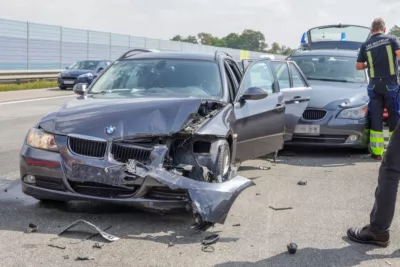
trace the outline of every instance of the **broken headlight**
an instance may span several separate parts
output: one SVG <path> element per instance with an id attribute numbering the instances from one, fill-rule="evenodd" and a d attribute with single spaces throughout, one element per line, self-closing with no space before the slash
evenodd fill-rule
<path id="1" fill-rule="evenodd" d="M 355 120 L 364 118 L 365 117 L 367 113 L 368 107 L 367 105 L 365 105 L 355 108 L 350 108 L 342 110 L 338 115 L 337 118 L 342 119 L 355 119 Z"/>
<path id="2" fill-rule="evenodd" d="M 34 128 L 32 128 L 29 132 L 26 139 L 27 145 L 28 145 L 35 148 L 47 150 L 57 151 L 58 149 L 54 136 L 54 135 L 47 133 L 40 129 Z"/>

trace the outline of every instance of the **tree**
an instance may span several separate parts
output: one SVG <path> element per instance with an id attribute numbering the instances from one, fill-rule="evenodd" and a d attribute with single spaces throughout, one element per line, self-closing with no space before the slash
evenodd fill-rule
<path id="1" fill-rule="evenodd" d="M 214 38 L 211 34 L 202 32 L 203 33 L 199 33 L 197 36 L 199 40 L 199 43 L 205 45 L 212 45 L 213 41 L 213 37 Z"/>
<path id="2" fill-rule="evenodd" d="M 389 31 L 388 33 L 391 35 L 394 35 L 400 38 L 400 27 L 396 25 L 394 25 Z"/>
<path id="3" fill-rule="evenodd" d="M 282 50 L 281 45 L 280 47 L 279 43 L 275 42 L 272 45 L 271 49 L 270 49 L 266 52 L 273 54 L 279 54 Z"/>
<path id="4" fill-rule="evenodd" d="M 200 44 L 213 46 L 220 47 L 227 47 L 227 46 L 226 42 L 222 39 L 220 39 L 217 37 L 212 36 L 211 34 L 202 32 L 197 35 Z"/>
<path id="5" fill-rule="evenodd" d="M 273 43 L 270 49 L 268 49 L 268 45 L 265 41 L 265 37 L 262 32 L 249 29 L 245 29 L 241 34 L 235 33 L 231 33 L 221 38 L 214 36 L 210 33 L 202 32 L 198 33 L 197 36 L 190 36 L 184 37 L 180 35 L 174 36 L 171 40 L 175 41 L 206 45 L 218 47 L 225 47 L 235 49 L 247 50 L 251 51 L 264 52 L 276 54 L 288 55 L 292 53 L 293 49 L 280 44 L 276 42 Z"/>
<path id="6" fill-rule="evenodd" d="M 184 41 L 184 37 L 183 39 L 182 36 L 178 35 L 176 35 L 170 40 L 175 41 L 180 41 L 180 42 Z"/>
<path id="7" fill-rule="evenodd" d="M 241 42 L 240 35 L 236 33 L 231 33 L 226 36 L 227 37 L 222 38 L 225 42 L 227 47 L 235 49 L 239 49 L 241 46 Z"/>
<path id="8" fill-rule="evenodd" d="M 185 41 L 189 43 L 198 44 L 198 41 L 196 37 L 194 36 L 188 36 Z"/>
<path id="9" fill-rule="evenodd" d="M 245 50 L 254 51 L 264 52 L 264 51 L 266 47 L 265 41 L 265 37 L 260 31 L 256 31 L 249 29 L 245 29 L 240 36 L 240 48 Z"/>
<path id="10" fill-rule="evenodd" d="M 191 43 L 198 44 L 197 38 L 194 36 L 189 36 L 185 38 L 179 35 L 175 35 L 171 40 L 173 41 L 186 42 Z"/>

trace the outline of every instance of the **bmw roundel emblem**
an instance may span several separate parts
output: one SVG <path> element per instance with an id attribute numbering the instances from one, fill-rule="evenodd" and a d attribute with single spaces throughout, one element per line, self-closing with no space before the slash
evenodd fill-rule
<path id="1" fill-rule="evenodd" d="M 109 127 L 108 125 L 105 129 L 105 131 L 108 135 L 112 135 L 115 131 L 115 127 L 111 125 Z"/>

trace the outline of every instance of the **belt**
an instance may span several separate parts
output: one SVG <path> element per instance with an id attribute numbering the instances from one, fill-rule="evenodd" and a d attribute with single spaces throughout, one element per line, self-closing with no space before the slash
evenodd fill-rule
<path id="1" fill-rule="evenodd" d="M 398 77 L 391 77 L 389 78 L 372 78 L 369 80 L 377 82 L 379 81 L 380 82 L 398 82 Z"/>

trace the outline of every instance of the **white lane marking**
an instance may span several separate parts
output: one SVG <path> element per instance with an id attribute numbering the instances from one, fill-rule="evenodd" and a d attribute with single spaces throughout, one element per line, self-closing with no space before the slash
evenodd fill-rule
<path id="1" fill-rule="evenodd" d="M 39 98 L 23 100 L 14 101 L 4 102 L 0 102 L 0 105 L 17 104 L 20 103 L 32 102 L 46 100 L 62 98 L 71 97 L 77 97 L 73 95 L 69 95 L 67 96 L 61 96 L 53 97 Z"/>

